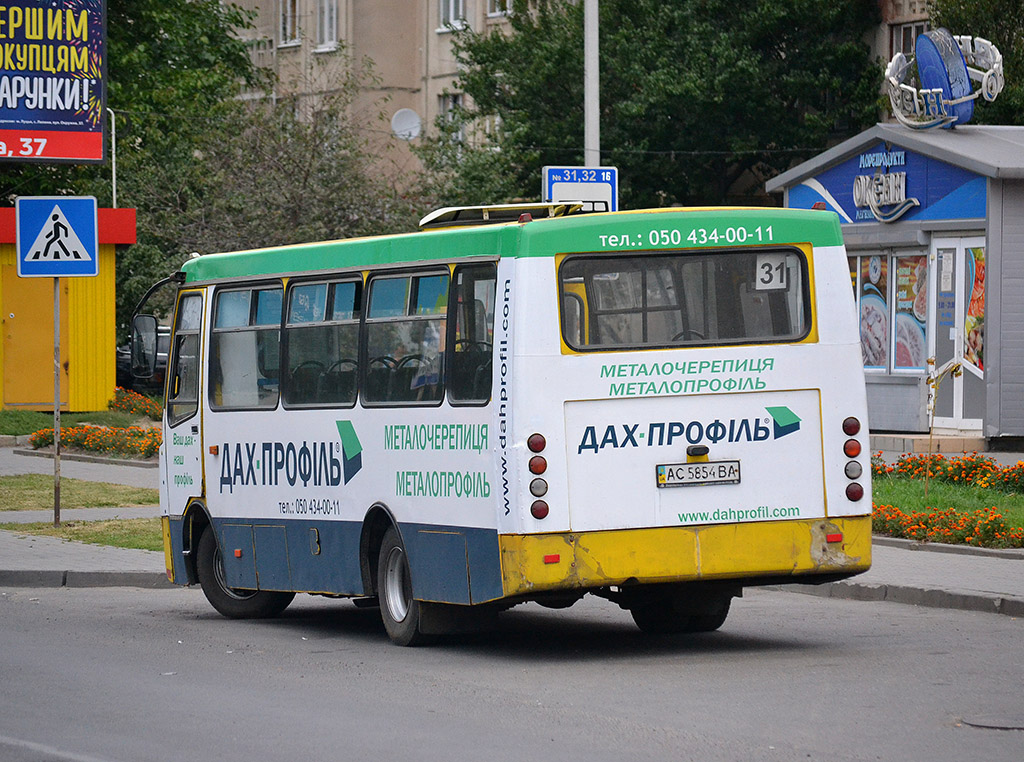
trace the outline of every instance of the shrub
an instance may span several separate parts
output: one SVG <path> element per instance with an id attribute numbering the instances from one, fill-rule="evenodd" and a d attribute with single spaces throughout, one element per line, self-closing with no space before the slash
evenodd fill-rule
<path id="1" fill-rule="evenodd" d="M 117 387 L 113 398 L 108 404 L 108 409 L 121 411 L 138 416 L 144 416 L 156 421 L 162 420 L 162 410 L 159 404 L 150 398 L 133 391 Z"/>

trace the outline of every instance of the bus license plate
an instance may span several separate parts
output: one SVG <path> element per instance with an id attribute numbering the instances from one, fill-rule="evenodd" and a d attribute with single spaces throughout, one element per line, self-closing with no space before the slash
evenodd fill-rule
<path id="1" fill-rule="evenodd" d="M 663 464 L 657 465 L 657 486 L 661 488 L 665 487 L 698 486 L 721 484 L 736 484 L 740 482 L 740 462 L 735 459 L 725 461 Z"/>

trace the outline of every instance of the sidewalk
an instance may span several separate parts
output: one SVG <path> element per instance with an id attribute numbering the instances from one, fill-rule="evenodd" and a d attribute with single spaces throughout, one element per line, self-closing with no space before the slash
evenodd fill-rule
<path id="1" fill-rule="evenodd" d="M 873 566 L 869 572 L 845 581 L 818 586 L 790 584 L 773 586 L 773 589 L 846 599 L 884 601 L 932 607 L 1024 616 L 1024 550 L 1002 551 L 929 544 L 879 537 L 873 544 Z M 120 549 L 19 534 L 15 531 L 0 531 L 0 586 L 130 586 L 153 587 L 168 586 L 162 552 Z M 155 470 L 108 463 L 62 463 L 62 476 L 157 487 L 159 477 Z M 159 515 L 157 506 L 132 508 L 66 509 L 61 512 L 62 520 L 93 520 L 117 517 L 129 518 Z M 16 455 L 8 448 L 0 448 L 0 474 L 52 472 L 52 461 Z M 52 521 L 52 511 L 0 511 L 0 522 Z"/>

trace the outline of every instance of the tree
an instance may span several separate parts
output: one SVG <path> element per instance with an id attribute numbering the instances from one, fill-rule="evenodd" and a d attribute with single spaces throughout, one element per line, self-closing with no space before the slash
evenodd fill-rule
<path id="1" fill-rule="evenodd" d="M 852 134 L 874 120 L 881 72 L 871 62 L 864 36 L 877 22 L 877 4 L 869 0 L 604 0 L 600 3 L 601 115 L 602 162 L 620 167 L 620 192 L 624 206 L 720 202 L 735 196 L 738 181 L 755 173 L 753 184 L 826 147 L 829 141 Z M 498 117 L 490 146 L 452 145 L 445 135 L 428 142 L 421 153 L 429 170 L 441 172 L 454 196 L 467 193 L 465 178 L 486 177 L 483 167 L 512 174 L 511 195 L 536 197 L 541 165 L 581 164 L 583 137 L 582 4 L 560 0 L 515 0 L 510 34 L 476 32 L 468 28 L 455 32 L 455 48 L 462 72 L 458 85 L 474 104 L 454 118 L 477 124 L 487 118 Z"/>
<path id="2" fill-rule="evenodd" d="M 997 46 L 1004 59 L 1005 88 L 994 102 L 976 101 L 973 122 L 983 124 L 1024 125 L 1024 20 L 1020 0 L 932 0 L 928 9 L 932 28 L 945 27 L 954 35 L 968 35 L 985 38 Z"/>
<path id="3" fill-rule="evenodd" d="M 122 339 L 137 301 L 153 283 L 179 268 L 192 251 L 204 253 L 408 229 L 415 219 L 411 204 L 400 197 L 379 170 L 369 171 L 371 151 L 363 139 L 365 123 L 355 121 L 352 105 L 359 90 L 373 75 L 367 66 L 351 60 L 345 49 L 317 56 L 318 64 L 331 79 L 332 95 L 316 99 L 243 101 L 236 97 L 244 90 L 259 95 L 270 80 L 252 64 L 245 44 L 236 34 L 250 25 L 250 14 L 222 0 L 108 0 L 108 106 L 116 112 L 118 205 L 137 209 L 137 243 L 118 251 L 116 309 L 118 329 Z M 0 171 L 3 195 L 94 195 L 104 207 L 111 204 L 111 167 L 14 165 Z"/>

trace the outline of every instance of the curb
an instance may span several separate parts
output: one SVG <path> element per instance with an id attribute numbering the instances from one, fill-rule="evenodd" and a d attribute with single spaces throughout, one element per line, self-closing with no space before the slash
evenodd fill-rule
<path id="1" fill-rule="evenodd" d="M 1024 617 L 1024 599 L 1012 597 L 927 588 L 918 588 L 900 585 L 870 584 L 841 581 L 818 586 L 794 584 L 769 586 L 765 589 L 823 597 L 861 601 L 884 601 L 926 607 L 999 614 L 1014 617 Z"/>
<path id="2" fill-rule="evenodd" d="M 61 460 L 74 461 L 136 467 L 141 468 L 158 468 L 159 464 L 158 460 L 148 461 L 105 457 L 66 452 L 62 450 L 61 455 Z M 53 453 L 46 450 L 37 450 L 13 449 L 15 455 L 53 459 Z"/>
<path id="3" fill-rule="evenodd" d="M 110 587 L 168 588 L 177 587 L 168 580 L 165 573 L 141 571 L 124 571 L 120 572 L 100 571 L 89 572 L 49 570 L 0 570 L 0 587 L 37 587 L 56 588 L 60 587 L 77 588 Z"/>

